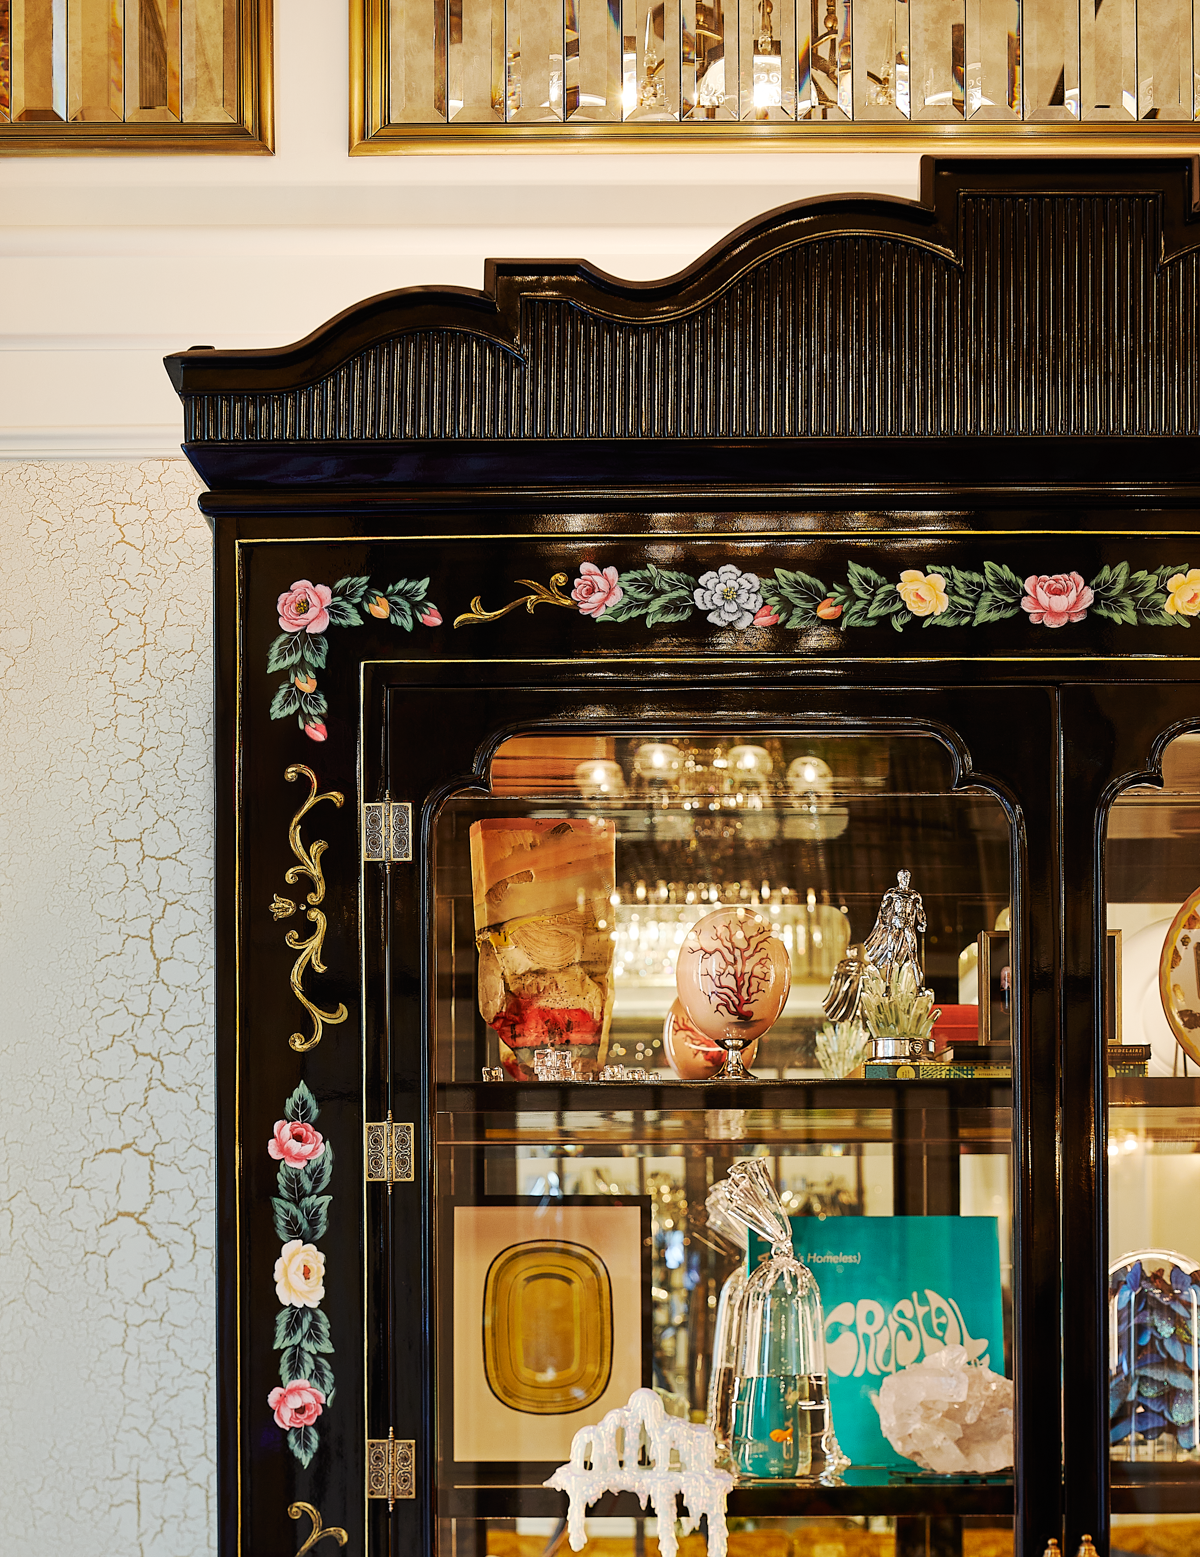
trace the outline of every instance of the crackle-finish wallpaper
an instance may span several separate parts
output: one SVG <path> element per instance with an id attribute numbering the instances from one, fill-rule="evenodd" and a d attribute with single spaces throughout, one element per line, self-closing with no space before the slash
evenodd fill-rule
<path id="1" fill-rule="evenodd" d="M 193 501 L 199 484 L 183 460 L 84 464 L 0 464 L 0 528 L 6 608 L 0 621 L 0 718 L 6 754 L 0 853 L 0 970 L 6 1001 L 0 1084 L 4 1152 L 0 1156 L 0 1352 L 4 1360 L 5 1469 L 0 1492 L 6 1547 L 18 1557 L 55 1553 L 198 1557 L 214 1547 L 214 1352 L 210 535 Z"/>

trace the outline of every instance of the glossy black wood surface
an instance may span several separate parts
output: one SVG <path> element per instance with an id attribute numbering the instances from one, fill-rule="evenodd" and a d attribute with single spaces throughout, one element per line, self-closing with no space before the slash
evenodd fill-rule
<path id="1" fill-rule="evenodd" d="M 431 1551 L 434 1521 L 428 1160 L 428 877 L 415 865 L 359 866 L 359 800 L 411 798 L 426 835 L 438 798 L 483 778 L 488 753 L 507 729 L 732 724 L 934 727 L 1004 798 L 1017 822 L 1024 1005 L 1016 1070 L 1019 1557 L 1040 1557 L 1051 1535 L 1072 1553 L 1086 1530 L 1108 1550 L 1103 1069 L 1098 1026 L 1104 806 L 1131 773 L 1153 773 L 1167 735 L 1200 712 L 1200 639 L 1175 627 L 1087 618 L 1052 633 L 1019 616 L 960 627 L 807 625 L 718 632 L 699 614 L 665 626 L 595 622 L 549 604 L 455 627 L 476 595 L 493 610 L 580 564 L 802 570 L 830 583 L 856 564 L 894 580 L 905 567 L 1050 573 L 1197 564 L 1200 266 L 1191 161 L 927 163 L 921 202 L 827 201 L 772 212 L 672 281 L 632 286 L 572 264 L 492 266 L 483 295 L 417 289 L 372 300 L 281 352 L 185 352 L 169 360 L 216 536 L 220 1543 L 226 1557 L 296 1549 L 288 1502 L 304 1498 L 368 1557 Z M 339 1392 L 307 1470 L 288 1458 L 264 1401 L 274 1382 L 270 1128 L 299 1079 L 312 1087 L 339 1164 L 325 1282 Z M 265 671 L 281 591 L 352 576 L 426 578 L 443 623 L 406 632 L 374 619 L 328 630 L 323 741 L 269 710 L 280 677 Z M 267 909 L 294 861 L 286 828 L 307 787 L 283 779 L 300 762 L 346 799 L 310 812 L 303 836 L 327 840 L 325 973 L 306 975 L 315 998 L 350 1014 L 303 1055 L 286 1043 L 304 1017 L 287 984 L 296 956 Z M 388 1113 L 418 1124 L 418 1186 L 362 1192 L 362 1123 Z M 418 1498 L 394 1506 L 363 1499 L 365 1443 L 389 1430 L 418 1438 Z M 1008 1488 L 932 1489 L 918 1482 L 894 1497 L 846 1493 L 846 1509 L 939 1516 L 1013 1506 Z M 1121 1479 L 1114 1508 L 1200 1509 L 1185 1480 L 1164 1490 Z"/>

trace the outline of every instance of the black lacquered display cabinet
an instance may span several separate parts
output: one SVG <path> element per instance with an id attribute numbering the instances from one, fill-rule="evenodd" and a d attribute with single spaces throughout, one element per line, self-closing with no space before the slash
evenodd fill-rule
<path id="1" fill-rule="evenodd" d="M 545 1484 L 585 1427 L 643 1387 L 678 1419 L 705 1420 L 722 1292 L 741 1258 L 706 1212 L 708 1193 L 739 1163 L 763 1159 L 821 1289 L 832 1415 L 851 1462 L 832 1474 L 736 1480 L 726 1502 L 735 1557 L 1018 1553 L 1186 1551 L 1200 1535 L 1196 1328 L 1199 1024 L 1200 688 L 1187 630 L 1200 615 L 1197 319 L 1200 237 L 1187 161 L 926 163 L 920 203 L 857 198 L 781 208 L 668 282 L 626 285 L 577 265 L 493 265 L 481 295 L 416 289 L 370 300 L 280 352 L 189 351 L 168 359 L 216 536 L 221 1547 L 230 1554 L 342 1545 L 365 1554 L 518 1557 L 567 1550 L 566 1496 Z M 705 1080 L 722 1056 L 669 1021 L 681 948 L 699 920 L 738 906 L 786 948 L 791 988 L 742 1081 Z M 826 1023 L 825 996 L 903 870 L 923 899 L 922 974 L 940 1013 L 932 1055 L 884 1066 Z M 954 1348 L 1014 1383 L 1012 1463 L 997 1468 L 940 1440 L 920 1464 L 884 1434 L 878 1409 L 904 1373 Z M 616 1489 L 588 1513 L 589 1553 L 704 1552 L 706 1542 Z"/>

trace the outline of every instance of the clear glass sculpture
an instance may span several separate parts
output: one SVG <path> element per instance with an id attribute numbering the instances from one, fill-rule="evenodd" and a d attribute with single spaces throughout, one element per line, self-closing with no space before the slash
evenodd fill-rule
<path id="1" fill-rule="evenodd" d="M 741 1339 L 742 1310 L 747 1278 L 744 1257 L 723 1284 L 718 1300 L 714 1331 L 706 1420 L 720 1451 L 729 1456 L 732 1440 L 734 1382 L 737 1372 Z M 723 1181 L 711 1187 L 706 1202 L 708 1228 L 724 1238 L 745 1254 L 748 1240 L 746 1225 L 730 1213 L 728 1206 L 729 1185 Z"/>
<path id="2" fill-rule="evenodd" d="M 822 1309 L 819 1288 L 810 1269 L 794 1256 L 788 1219 L 764 1163 L 759 1158 L 736 1163 L 729 1173 L 728 1210 L 772 1244 L 772 1255 L 748 1275 L 741 1303 L 741 1319 L 733 1393 L 732 1459 L 739 1478 L 751 1480 L 787 1480 L 828 1477 L 848 1463 L 836 1442 L 829 1399 Z"/>

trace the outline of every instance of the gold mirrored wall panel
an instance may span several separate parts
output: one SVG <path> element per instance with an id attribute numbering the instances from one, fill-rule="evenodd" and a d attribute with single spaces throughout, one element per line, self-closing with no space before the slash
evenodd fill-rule
<path id="1" fill-rule="evenodd" d="M 0 152 L 185 149 L 270 151 L 272 0 L 0 0 Z M 446 60 L 443 39 L 429 58 Z"/>
<path id="2" fill-rule="evenodd" d="M 386 149 L 410 128 L 424 145 L 438 127 L 469 136 L 484 131 L 544 139 L 605 136 L 647 146 L 657 137 L 698 146 L 743 134 L 769 142 L 792 125 L 863 126 L 850 134 L 937 135 L 939 146 L 957 129 L 973 140 L 1023 129 L 1038 136 L 1110 135 L 1122 127 L 1154 137 L 1196 117 L 1196 0 L 569 0 L 362 0 L 366 25 L 358 65 L 364 108 L 356 145 Z M 372 58 L 387 61 L 383 72 L 368 67 Z"/>

